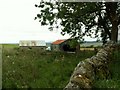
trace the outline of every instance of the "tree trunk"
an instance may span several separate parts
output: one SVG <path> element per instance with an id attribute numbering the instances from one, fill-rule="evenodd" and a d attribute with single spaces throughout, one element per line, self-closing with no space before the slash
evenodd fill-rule
<path id="1" fill-rule="evenodd" d="M 117 42 L 118 36 L 118 23 L 117 22 L 113 22 L 112 27 L 111 36 L 111 40 L 115 42 Z"/>
<path id="2" fill-rule="evenodd" d="M 117 2 L 107 2 L 106 5 L 106 12 L 109 19 L 112 25 L 111 36 L 111 40 L 115 42 L 117 42 L 118 32 L 118 27 L 119 17 L 116 11 L 117 11 Z"/>
<path id="3" fill-rule="evenodd" d="M 80 45 L 78 44 L 76 47 L 76 53 L 79 53 L 80 49 Z"/>

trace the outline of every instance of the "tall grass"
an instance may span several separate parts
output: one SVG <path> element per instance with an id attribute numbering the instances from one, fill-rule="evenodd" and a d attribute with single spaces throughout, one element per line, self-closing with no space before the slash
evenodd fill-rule
<path id="1" fill-rule="evenodd" d="M 3 88 L 41 88 L 64 88 L 66 84 L 67 84 L 72 73 L 79 61 L 83 60 L 88 57 L 90 57 L 95 54 L 91 51 L 89 52 L 81 52 L 81 53 L 76 55 L 76 54 L 69 53 L 53 52 L 41 51 L 33 49 L 22 49 L 18 47 L 12 48 L 7 48 L 7 46 L 4 46 L 3 51 L 3 66 L 2 64 L 3 70 L 2 78 L 3 80 Z"/>
<path id="2" fill-rule="evenodd" d="M 111 77 L 106 79 L 96 79 L 94 83 L 94 87 L 97 88 L 113 88 L 117 89 L 120 88 L 120 51 L 115 51 L 112 56 L 111 60 L 112 60 L 110 64 L 109 63 L 109 68 L 111 75 Z"/>
<path id="3" fill-rule="evenodd" d="M 64 88 L 67 84 L 74 69 L 78 63 L 79 62 L 84 59 L 90 57 L 95 54 L 93 51 L 83 51 L 76 55 L 77 54 L 68 53 L 54 52 L 35 50 L 37 49 L 22 49 L 16 46 L 15 47 L 7 45 L 5 45 L 3 49 L 3 66 L 2 64 L 3 70 L 2 78 L 3 84 L 3 88 Z M 111 78 L 105 79 L 97 78 L 94 83 L 93 86 L 95 88 L 120 88 L 120 59 L 119 61 L 120 55 L 120 51 L 116 51 L 113 55 L 112 61 L 109 66 L 109 68 L 111 72 Z"/>

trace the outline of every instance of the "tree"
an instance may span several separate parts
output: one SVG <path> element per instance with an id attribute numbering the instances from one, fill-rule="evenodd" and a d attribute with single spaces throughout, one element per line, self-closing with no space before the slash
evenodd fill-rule
<path id="1" fill-rule="evenodd" d="M 60 33 L 63 35 L 67 34 L 66 33 L 71 35 L 71 37 L 76 38 L 80 40 L 86 35 L 95 38 L 99 38 L 100 37 L 99 34 L 100 32 L 103 42 L 105 43 L 107 39 L 117 42 L 118 32 L 118 26 L 120 23 L 120 13 L 119 11 L 120 7 L 118 2 L 60 2 L 49 0 L 51 1 L 47 2 L 42 1 L 39 5 L 34 5 L 39 8 L 40 8 L 40 13 L 34 18 L 39 20 L 42 26 L 43 25 L 50 25 L 49 29 L 52 30 L 55 28 L 61 28 L 62 32 Z M 84 27 L 85 29 L 85 30 L 83 29 Z M 94 33 L 94 37 L 93 36 Z"/>

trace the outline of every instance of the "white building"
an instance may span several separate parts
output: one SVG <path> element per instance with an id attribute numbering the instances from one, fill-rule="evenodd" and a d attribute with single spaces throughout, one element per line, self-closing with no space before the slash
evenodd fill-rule
<path id="1" fill-rule="evenodd" d="M 19 42 L 19 46 L 46 46 L 46 45 L 45 41 L 41 40 L 22 40 L 20 41 Z"/>
<path id="2" fill-rule="evenodd" d="M 19 43 L 20 48 L 21 47 L 25 47 L 38 48 L 38 47 L 45 50 L 46 48 L 46 42 L 43 40 L 20 40 Z"/>

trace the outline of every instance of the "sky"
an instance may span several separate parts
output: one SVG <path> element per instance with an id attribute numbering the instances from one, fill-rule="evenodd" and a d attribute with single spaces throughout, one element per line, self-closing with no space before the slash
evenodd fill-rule
<path id="1" fill-rule="evenodd" d="M 36 20 L 34 20 L 34 17 L 38 14 L 40 10 L 33 5 L 38 4 L 39 4 L 40 0 L 0 0 L 0 43 L 18 43 L 20 39 L 21 40 L 45 40 L 47 42 L 56 41 L 54 40 L 62 39 L 66 39 L 70 37 L 69 35 L 62 36 L 61 33 L 60 35 L 61 30 L 50 31 L 48 30 L 48 26 L 41 26 L 39 22 Z M 88 38 L 90 37 L 86 37 L 85 40 L 89 41 L 93 41 L 95 39 Z"/>

